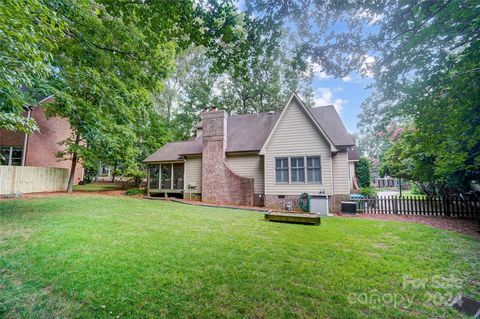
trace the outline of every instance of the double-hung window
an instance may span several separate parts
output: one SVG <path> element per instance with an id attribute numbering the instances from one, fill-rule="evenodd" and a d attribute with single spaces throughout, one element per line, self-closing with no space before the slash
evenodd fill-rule
<path id="1" fill-rule="evenodd" d="M 0 165 L 21 166 L 22 164 L 22 157 L 23 149 L 20 147 L 1 146 L 3 147 L 0 147 Z"/>
<path id="2" fill-rule="evenodd" d="M 321 160 L 321 156 L 297 156 L 293 157 L 283 157 L 275 158 L 275 179 L 276 183 L 305 183 L 320 184 L 322 183 Z"/>
<path id="3" fill-rule="evenodd" d="M 276 182 L 279 183 L 289 183 L 289 160 L 286 156 L 285 158 L 276 158 L 275 161 L 275 168 Z"/>
<path id="4" fill-rule="evenodd" d="M 321 160 L 319 156 L 315 156 L 313 157 L 307 157 L 307 179 L 308 183 L 320 183 L 322 182 L 321 169 Z"/>
<path id="5" fill-rule="evenodd" d="M 305 172 L 304 157 L 292 157 L 290 158 L 291 166 L 291 182 L 294 183 L 304 183 L 305 181 Z"/>

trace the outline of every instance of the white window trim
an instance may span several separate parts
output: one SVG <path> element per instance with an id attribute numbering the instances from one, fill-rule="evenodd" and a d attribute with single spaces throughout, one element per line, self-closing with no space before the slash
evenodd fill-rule
<path id="1" fill-rule="evenodd" d="M 323 185 L 322 163 L 322 159 L 321 155 L 308 155 L 310 156 L 305 156 L 305 179 L 307 184 L 310 184 Z M 320 175 L 320 180 L 319 182 L 311 181 L 313 182 L 308 181 L 308 158 L 315 158 L 318 157 L 320 161 L 320 167 L 319 165 Z"/>
<path id="2" fill-rule="evenodd" d="M 291 156 L 290 158 L 289 156 L 290 163 L 292 158 L 303 158 L 304 163 L 303 167 L 304 173 L 304 181 L 302 182 L 293 182 L 290 176 L 290 184 L 306 184 L 307 177 L 306 174 L 306 157 L 304 156 Z M 292 166 L 291 164 L 289 168 L 290 175 L 291 177 Z"/>
<path id="3" fill-rule="evenodd" d="M 290 174 L 290 157 L 286 156 L 280 156 L 278 157 L 274 157 L 274 174 L 275 184 L 290 184 L 291 177 Z M 287 159 L 287 165 L 288 181 L 284 182 L 281 182 L 277 181 L 277 177 L 276 170 L 277 172 L 276 161 L 278 159 Z"/>
<path id="4" fill-rule="evenodd" d="M 13 149 L 20 149 L 22 153 L 20 160 L 21 160 L 21 163 L 23 163 L 23 159 L 24 155 L 23 148 L 16 146 L 0 146 L 0 148 L 8 148 L 9 150 L 9 152 L 7 160 L 7 166 L 12 166 L 13 154 Z M 19 165 L 22 166 L 22 165 L 23 164 Z"/>
<path id="5" fill-rule="evenodd" d="M 283 156 L 273 157 L 273 161 L 274 179 L 275 180 L 274 184 L 283 185 L 301 185 L 306 184 L 319 185 L 323 185 L 323 163 L 321 154 L 317 154 L 313 155 L 303 155 L 305 156 L 297 155 L 289 155 Z M 291 158 L 301 158 L 304 157 L 304 182 L 292 182 L 291 175 L 292 166 L 291 163 Z M 320 160 L 320 182 L 310 182 L 308 181 L 307 158 L 311 158 L 313 157 L 318 157 Z M 277 182 L 276 169 L 277 169 L 276 164 L 276 159 L 284 159 L 288 159 L 288 182 Z"/>

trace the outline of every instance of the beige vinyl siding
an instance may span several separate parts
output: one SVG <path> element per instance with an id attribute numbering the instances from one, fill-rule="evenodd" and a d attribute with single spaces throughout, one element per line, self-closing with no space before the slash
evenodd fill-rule
<path id="1" fill-rule="evenodd" d="M 350 192 L 349 172 L 348 161 L 348 156 L 347 152 L 339 152 L 333 156 L 333 163 L 334 185 L 334 194 L 349 194 Z"/>
<path id="2" fill-rule="evenodd" d="M 254 154 L 245 155 L 237 154 L 228 154 L 227 157 L 227 164 L 231 169 L 235 173 L 243 177 L 254 178 L 254 190 L 255 194 L 264 194 L 264 177 L 263 170 L 264 168 L 263 159 L 261 156 Z"/>
<path id="3" fill-rule="evenodd" d="M 328 141 L 321 135 L 295 102 L 287 107 L 283 116 L 274 131 L 265 149 L 265 193 L 272 195 L 298 195 L 304 192 L 315 193 L 322 191 L 328 194 L 332 193 L 331 185 L 332 163 L 331 150 Z M 279 184 L 275 183 L 275 157 L 308 156 L 318 156 L 321 155 L 322 184 L 311 184 L 307 183 L 297 184 Z"/>
<path id="4" fill-rule="evenodd" d="M 185 179 L 184 188 L 188 193 L 188 184 L 197 186 L 197 192 L 201 192 L 202 178 L 202 159 L 199 155 L 195 157 L 188 157 L 185 161 Z"/>

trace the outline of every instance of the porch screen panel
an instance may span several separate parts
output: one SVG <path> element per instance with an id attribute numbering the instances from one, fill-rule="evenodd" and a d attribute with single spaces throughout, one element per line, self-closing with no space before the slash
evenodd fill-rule
<path id="1" fill-rule="evenodd" d="M 159 187 L 159 165 L 149 165 L 149 188 L 154 189 L 158 189 Z"/>
<path id="2" fill-rule="evenodd" d="M 173 189 L 183 189 L 184 185 L 184 164 L 182 163 L 176 163 L 174 164 L 173 165 Z"/>
<path id="3" fill-rule="evenodd" d="M 161 167 L 161 189 L 170 189 L 172 188 L 171 177 L 172 170 L 170 169 L 172 168 L 171 164 L 162 164 Z"/>

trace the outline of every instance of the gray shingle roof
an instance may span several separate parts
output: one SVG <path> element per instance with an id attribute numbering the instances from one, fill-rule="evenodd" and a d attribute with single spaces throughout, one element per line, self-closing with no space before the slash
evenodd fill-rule
<path id="1" fill-rule="evenodd" d="M 201 138 L 196 138 L 196 139 L 183 142 L 173 142 L 165 144 L 165 145 L 145 159 L 144 162 L 170 161 L 181 159 L 180 154 L 200 154 L 202 151 L 202 142 Z"/>
<path id="2" fill-rule="evenodd" d="M 328 136 L 334 145 L 337 147 L 354 145 L 355 143 L 345 127 L 333 105 L 328 105 L 308 109 L 320 126 Z"/>
<path id="3" fill-rule="evenodd" d="M 227 119 L 227 147 L 226 152 L 235 152 L 260 151 L 278 119 L 281 113 L 275 112 L 273 113 L 259 113 L 229 116 Z M 352 138 L 348 133 L 336 111 L 332 105 L 310 108 L 309 110 L 314 118 L 334 145 L 339 147 L 352 146 L 355 144 Z M 187 155 L 200 154 L 202 151 L 202 138 L 195 138 L 188 141 L 168 143 L 146 159 L 145 162 L 170 161 L 180 159 L 182 155 Z M 199 122 L 195 127 L 201 127 L 203 123 Z"/>
<path id="4" fill-rule="evenodd" d="M 359 150 L 357 146 L 353 146 L 348 149 L 348 160 L 353 161 L 358 161 L 360 157 Z"/>

